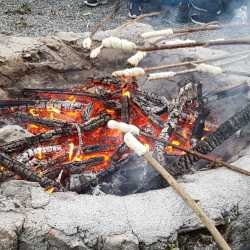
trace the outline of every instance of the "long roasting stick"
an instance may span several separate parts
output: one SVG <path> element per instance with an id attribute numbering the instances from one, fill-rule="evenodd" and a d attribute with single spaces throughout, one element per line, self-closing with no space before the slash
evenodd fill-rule
<path id="1" fill-rule="evenodd" d="M 250 176 L 250 172 L 248 171 L 220 160 L 215 159 L 211 157 L 190 149 L 186 149 L 180 146 L 173 144 L 166 140 L 165 139 L 156 137 L 145 132 L 137 127 L 136 126 L 127 124 L 122 122 L 117 122 L 112 120 L 108 122 L 108 127 L 112 129 L 117 129 L 122 131 L 129 132 L 128 131 L 136 135 L 141 135 L 149 138 L 155 141 L 158 141 L 163 143 L 168 146 L 172 146 L 174 148 L 187 153 L 195 156 L 199 158 L 199 159 L 203 159 L 214 163 L 218 166 L 223 166 L 231 170 L 245 175 Z"/>
<path id="2" fill-rule="evenodd" d="M 236 53 L 228 55 L 215 57 L 208 59 L 199 60 L 184 62 L 177 63 L 173 64 L 169 64 L 152 67 L 143 68 L 145 72 L 149 72 L 163 69 L 167 69 L 180 67 L 187 66 L 194 64 L 198 64 L 203 63 L 213 62 L 227 59 L 242 55 L 246 55 L 245 54 L 250 52 L 250 50 L 246 50 L 248 51 L 243 51 Z"/>
<path id="3" fill-rule="evenodd" d="M 159 162 L 155 160 L 149 152 L 147 148 L 137 140 L 131 132 L 129 132 L 124 135 L 124 140 L 128 147 L 135 151 L 136 154 L 143 157 L 168 183 L 183 200 L 193 211 L 210 232 L 214 238 L 219 247 L 224 250 L 231 250 L 231 249 L 221 234 L 206 214 L 205 212 L 185 190 L 175 179 Z"/>
<path id="4" fill-rule="evenodd" d="M 186 48 L 201 47 L 203 46 L 208 47 L 213 46 L 232 45 L 240 45 L 238 44 L 245 45 L 250 45 L 250 38 L 241 38 L 239 39 L 216 40 L 204 41 L 186 42 L 174 44 L 162 45 L 156 45 L 145 47 L 136 47 L 136 50 L 139 51 L 143 51 L 148 52 L 162 50 L 169 50 L 182 48 Z"/>
<path id="5" fill-rule="evenodd" d="M 166 29 L 153 31 L 142 34 L 142 36 L 146 38 L 155 37 L 162 37 L 183 35 L 189 33 L 199 32 L 204 31 L 211 31 L 218 30 L 226 28 L 240 28 L 249 27 L 250 25 L 250 23 L 242 24 L 237 24 L 223 25 L 219 23 L 215 22 L 211 23 L 209 23 L 205 25 L 202 25 L 195 27 L 180 29 L 174 29 L 170 28 Z"/>
<path id="6" fill-rule="evenodd" d="M 192 150 L 190 149 L 186 149 L 177 145 L 171 143 L 161 138 L 158 138 L 142 131 L 140 131 L 140 135 L 150 138 L 153 140 L 158 141 L 164 143 L 168 146 L 172 146 L 174 148 L 192 155 L 196 156 L 201 159 L 206 160 L 210 162 L 215 163 L 216 166 L 223 166 L 233 171 L 243 174 L 247 176 L 250 176 L 250 172 L 248 171 L 233 165 L 221 160 L 218 160 L 206 155 L 200 153 Z"/>

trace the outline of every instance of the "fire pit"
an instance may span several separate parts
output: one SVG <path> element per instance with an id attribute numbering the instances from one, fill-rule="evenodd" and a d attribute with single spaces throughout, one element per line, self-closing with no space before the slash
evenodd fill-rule
<path id="1" fill-rule="evenodd" d="M 234 134 L 249 122 L 249 106 L 247 102 L 248 83 L 243 83 L 236 87 L 230 84 L 218 89 L 218 79 L 193 73 L 185 77 L 181 76 L 173 81 L 163 81 L 151 83 L 131 78 L 92 77 L 73 87 L 63 85 L 55 87 L 27 86 L 12 93 L 12 98 L 0 101 L 0 111 L 5 123 L 20 125 L 34 135 L 2 144 L 0 157 L 2 180 L 12 180 L 3 182 L 1 186 L 0 205 L 0 219 L 4 222 L 0 229 L 4 234 L 3 245 L 8 247 L 17 246 L 21 249 L 57 248 L 66 249 L 172 249 L 180 239 L 185 241 L 190 232 L 203 227 L 170 188 L 162 189 L 166 185 L 159 176 L 142 160 L 131 152 L 124 143 L 121 132 L 109 129 L 107 123 L 112 120 L 134 124 L 142 130 L 138 138 L 152 151 L 154 156 L 175 176 L 185 181 L 184 187 L 202 206 L 213 220 L 225 230 L 228 221 L 233 219 L 242 220 L 247 211 L 249 178 L 221 168 L 202 172 L 187 176 L 182 174 L 191 174 L 193 170 L 208 169 L 205 163 L 193 165 L 201 158 L 186 153 L 182 150 L 194 150 L 199 153 L 207 154 L 214 150 L 213 159 L 230 159 L 246 146 L 247 141 Z M 150 60 L 162 60 L 164 52 L 152 54 L 146 61 L 146 66 L 150 66 Z M 191 49 L 186 55 L 183 49 L 180 54 L 187 59 L 194 53 L 200 54 L 210 49 L 198 50 Z M 247 170 L 248 158 L 237 161 L 236 165 Z M 233 100 L 237 100 L 232 110 L 221 113 Z M 237 238 L 238 225 L 231 223 L 233 229 L 229 232 Z M 170 60 L 181 57 L 174 52 L 168 54 Z M 33 57 L 25 61 L 25 65 L 34 66 Z M 62 44 L 63 50 L 69 42 L 73 48 L 76 44 L 68 41 Z M 167 143 L 156 139 L 162 136 L 167 137 Z M 13 180 L 13 173 L 19 178 L 24 179 L 20 181 Z M 45 72 L 44 66 L 39 62 L 39 69 Z M 57 74 L 61 74 L 59 69 L 54 69 Z M 227 140 L 228 144 L 218 147 Z M 6 240 L 11 235 L 13 240 Z M 169 147 L 168 142 L 174 145 Z M 212 239 L 210 246 L 214 245 Z"/>

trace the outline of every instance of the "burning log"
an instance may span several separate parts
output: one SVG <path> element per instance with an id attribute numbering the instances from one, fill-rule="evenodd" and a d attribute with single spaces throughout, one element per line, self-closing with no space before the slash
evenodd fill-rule
<path id="1" fill-rule="evenodd" d="M 0 109 L 19 108 L 19 109 L 28 108 L 36 108 L 43 109 L 56 108 L 62 110 L 70 110 L 68 111 L 75 110 L 80 110 L 84 108 L 84 105 L 81 103 L 76 102 L 74 103 L 67 101 L 49 100 L 16 100 L 18 101 L 12 100 L 10 100 L 5 101 L 0 101 Z"/>
<path id="2" fill-rule="evenodd" d="M 97 157 L 91 158 L 87 160 L 79 161 L 69 162 L 71 163 L 65 164 L 63 165 L 63 169 L 64 169 L 70 173 L 71 174 L 78 174 L 83 172 L 86 168 L 97 165 L 103 163 L 105 159 L 101 156 L 102 157 Z"/>
<path id="3" fill-rule="evenodd" d="M 48 142 L 60 137 L 72 135 L 76 135 L 77 131 L 71 127 L 64 127 L 59 129 L 48 131 L 49 132 L 39 134 L 29 137 L 15 141 L 10 142 L 0 146 L 0 150 L 1 150 L 7 153 L 12 153 L 16 152 L 30 148 L 36 145 L 40 144 L 44 142 Z M 110 118 L 110 116 L 104 113 L 104 114 L 100 115 L 100 117 L 93 119 L 83 125 L 82 124 L 81 130 L 84 132 L 91 131 L 102 126 L 107 123 Z"/>
<path id="4" fill-rule="evenodd" d="M 23 89 L 22 92 L 23 96 L 31 98 L 40 94 L 55 94 L 64 95 L 68 95 L 72 96 L 72 95 L 76 96 L 85 97 L 89 97 L 97 99 L 107 98 L 111 96 L 103 96 L 84 91 L 78 92 L 74 91 L 76 90 L 62 89 L 55 89 L 49 88 L 47 89 Z"/>
<path id="5" fill-rule="evenodd" d="M 26 180 L 33 182 L 38 182 L 42 187 L 47 188 L 54 188 L 57 190 L 63 190 L 63 189 L 60 184 L 52 180 L 45 177 L 40 176 L 32 171 L 28 168 L 27 169 L 26 165 L 12 158 L 6 154 L 2 152 L 0 152 L 0 164 L 4 166 L 7 170 L 14 172 L 15 174 L 20 176 Z"/>
<path id="6" fill-rule="evenodd" d="M 130 109 L 129 105 L 130 99 L 129 95 L 124 94 L 122 97 L 121 102 L 121 121 L 128 123 L 130 119 Z"/>
<path id="7" fill-rule="evenodd" d="M 155 114 L 154 115 L 155 109 L 153 109 L 153 108 L 143 104 L 137 96 L 132 96 L 131 101 L 137 106 L 138 106 L 141 110 L 148 118 L 150 120 L 155 124 L 161 128 L 163 128 L 164 125 L 160 118 L 160 117 Z"/>
<path id="8" fill-rule="evenodd" d="M 10 115 L 13 116 L 18 120 L 19 120 L 23 123 L 31 123 L 36 124 L 50 128 L 54 128 L 63 127 L 72 126 L 72 124 L 68 123 L 58 120 L 45 119 L 43 118 L 37 117 L 30 115 L 29 115 L 22 113 L 15 113 Z"/>
<path id="9" fill-rule="evenodd" d="M 193 99 L 197 98 L 197 86 L 195 86 L 191 84 L 187 84 L 187 85 L 180 89 L 179 94 L 177 98 L 173 100 L 172 105 L 173 106 L 169 114 L 167 121 L 165 122 L 164 127 L 160 133 L 160 137 L 166 139 L 164 140 L 169 141 L 171 135 L 176 128 L 178 121 L 179 118 L 187 102 Z M 160 163 L 165 165 L 165 151 L 166 143 L 156 142 L 154 153 L 154 154 L 156 158 Z"/>
<path id="10" fill-rule="evenodd" d="M 163 138 L 160 137 L 156 137 L 148 133 L 143 130 L 141 130 L 137 127 L 133 125 L 117 122 L 112 120 L 107 124 L 109 128 L 113 129 L 117 129 L 123 132 L 124 133 L 131 133 L 135 135 L 141 135 L 151 139 L 155 141 L 157 141 L 182 151 L 199 158 L 199 159 L 203 159 L 213 163 L 217 166 L 223 166 L 229 169 L 234 171 L 245 175 L 250 176 L 250 172 L 228 163 L 220 160 L 215 159 L 209 156 L 200 153 L 191 149 L 184 148 L 175 144 L 171 143 Z"/>
<path id="11" fill-rule="evenodd" d="M 205 109 L 204 105 L 202 88 L 202 84 L 198 84 L 197 87 L 197 93 L 198 111 L 198 115 L 194 124 L 192 131 L 192 144 L 195 145 L 197 141 L 201 140 L 202 136 L 203 137 L 205 125 L 206 119 L 209 114 L 209 112 Z"/>
<path id="12" fill-rule="evenodd" d="M 227 121 L 220 125 L 218 129 L 213 133 L 199 142 L 197 144 L 193 149 L 193 151 L 203 154 L 207 154 L 213 151 L 217 147 L 223 143 L 240 129 L 245 126 L 250 122 L 250 105 L 247 105 L 246 107 L 227 120 Z M 175 176 L 178 176 L 189 173 L 192 167 L 200 158 L 194 155 L 188 154 L 183 156 L 182 156 L 172 164 L 168 168 L 171 173 Z"/>
<path id="13" fill-rule="evenodd" d="M 146 100 L 153 103 L 158 106 L 160 106 L 164 105 L 168 106 L 169 102 L 165 96 L 160 96 L 154 93 L 149 92 L 140 90 L 136 90 L 135 93 L 137 95 L 142 95 L 145 99 Z"/>
<path id="14" fill-rule="evenodd" d="M 29 149 L 22 153 L 22 154 L 16 157 L 17 161 L 24 163 L 28 162 L 32 158 L 36 156 L 37 155 L 52 153 L 54 153 L 58 152 L 62 150 L 62 147 L 59 145 L 55 145 L 57 146 L 52 146 L 40 147 L 32 149 Z"/>
<path id="15" fill-rule="evenodd" d="M 223 99 L 224 98 L 230 97 L 242 94 L 245 94 L 249 92 L 250 88 L 246 83 L 244 83 L 237 86 L 227 89 L 219 91 L 212 91 L 208 93 L 208 94 L 203 97 L 205 102 L 211 102 Z"/>
<path id="16" fill-rule="evenodd" d="M 86 108 L 83 113 L 83 120 L 85 121 L 89 121 L 90 119 L 90 115 L 93 109 L 93 104 L 88 104 Z"/>

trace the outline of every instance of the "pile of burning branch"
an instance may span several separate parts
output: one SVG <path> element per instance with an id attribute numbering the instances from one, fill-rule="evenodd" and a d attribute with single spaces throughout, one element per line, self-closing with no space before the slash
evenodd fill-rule
<path id="1" fill-rule="evenodd" d="M 114 173 L 122 161 L 126 161 L 129 150 L 124 144 L 122 134 L 117 130 L 110 130 L 106 125 L 109 120 L 115 120 L 132 124 L 138 126 L 144 134 L 139 135 L 142 139 L 155 154 L 157 158 L 164 162 L 165 154 L 178 156 L 183 154 L 183 151 L 151 138 L 167 138 L 167 142 L 187 149 L 196 145 L 196 141 L 209 134 L 215 127 L 205 121 L 206 113 L 203 106 L 202 95 L 202 86 L 190 83 L 180 89 L 178 96 L 169 101 L 166 97 L 143 91 L 139 89 L 135 81 L 130 78 L 124 78 L 120 80 L 105 78 L 103 79 L 91 79 L 81 87 L 72 89 L 24 89 L 22 93 L 25 99 L 0 101 L 0 106 L 2 118 L 25 127 L 30 132 L 35 135 L 21 140 L 11 142 L 1 146 L 0 162 L 3 167 L 1 173 L 11 171 L 25 179 L 38 182 L 44 187 L 55 190 L 63 189 L 84 192 L 104 179 L 106 175 Z M 77 188 L 74 183 L 76 179 L 80 182 Z"/>

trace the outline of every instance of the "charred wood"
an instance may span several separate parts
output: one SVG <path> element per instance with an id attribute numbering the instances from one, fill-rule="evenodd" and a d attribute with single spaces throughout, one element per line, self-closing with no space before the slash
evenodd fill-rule
<path id="1" fill-rule="evenodd" d="M 104 162 L 104 157 L 100 156 L 101 157 L 97 157 L 91 158 L 87 160 L 80 161 L 76 161 L 66 164 L 63 165 L 63 168 L 71 174 L 79 174 L 83 172 L 86 168 L 90 167 L 95 166 Z"/>
<path id="2" fill-rule="evenodd" d="M 228 139 L 240 129 L 245 126 L 250 122 L 250 103 L 245 108 L 238 112 L 221 125 L 219 127 L 216 131 L 205 138 L 201 141 L 197 143 L 197 144 L 192 150 L 202 154 L 207 154 L 213 151 L 217 147 L 223 143 Z M 175 176 L 179 176 L 185 174 L 190 173 L 192 167 L 200 158 L 194 155 L 187 154 L 187 155 L 182 156 L 168 167 L 169 171 Z"/>
<path id="3" fill-rule="evenodd" d="M 61 185 L 54 181 L 45 177 L 40 176 L 32 171 L 28 168 L 27 168 L 25 164 L 21 163 L 2 152 L 0 152 L 0 164 L 4 166 L 7 170 L 14 172 L 15 174 L 20 176 L 26 180 L 33 182 L 38 182 L 41 186 L 45 188 L 52 187 L 56 188 L 58 190 L 62 190 L 62 189 Z"/>
<path id="4" fill-rule="evenodd" d="M 130 100 L 129 96 L 122 96 L 121 103 L 121 121 L 127 123 L 129 123 L 130 117 L 130 112 L 129 108 L 130 110 L 129 104 Z"/>
<path id="5" fill-rule="evenodd" d="M 73 135 L 77 134 L 77 130 L 75 128 L 69 127 L 65 127 L 58 129 L 49 131 L 45 133 L 43 133 L 22 139 L 10 142 L 0 146 L 0 150 L 7 153 L 11 153 L 18 152 L 42 143 L 44 142 L 48 142 L 60 137 L 66 136 Z M 102 126 L 107 123 L 107 122 L 110 118 L 110 116 L 104 113 L 97 118 L 91 120 L 81 127 L 82 131 L 91 131 Z"/>

